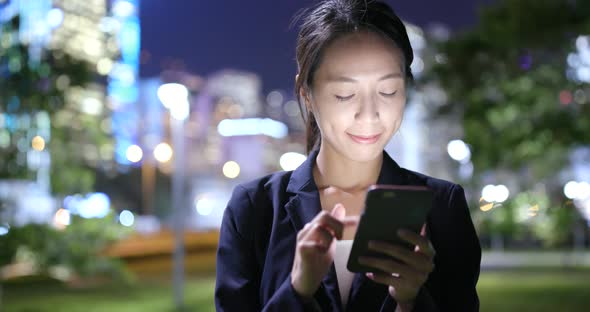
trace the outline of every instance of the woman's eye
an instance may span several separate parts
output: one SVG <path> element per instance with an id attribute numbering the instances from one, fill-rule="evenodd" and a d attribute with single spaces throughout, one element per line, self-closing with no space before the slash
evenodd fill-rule
<path id="1" fill-rule="evenodd" d="M 335 97 L 339 100 L 337 101 L 346 101 L 350 99 L 355 95 L 353 93 L 352 95 L 346 96 L 340 96 L 336 95 Z"/>
<path id="2" fill-rule="evenodd" d="M 395 92 L 389 93 L 380 92 L 380 94 L 387 97 L 391 97 L 395 95 L 397 92 L 398 91 L 393 91 Z"/>

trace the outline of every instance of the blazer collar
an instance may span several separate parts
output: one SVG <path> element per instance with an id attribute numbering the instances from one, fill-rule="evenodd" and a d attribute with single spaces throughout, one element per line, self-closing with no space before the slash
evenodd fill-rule
<path id="1" fill-rule="evenodd" d="M 310 152 L 306 160 L 296 169 L 292 173 L 285 191 L 296 194 L 317 192 L 317 186 L 313 178 L 313 168 L 315 164 L 317 156 L 319 152 L 319 147 Z M 377 184 L 404 184 L 408 182 L 402 168 L 389 156 L 387 152 L 383 151 L 383 160 L 382 165 L 378 179 Z"/>
<path id="2" fill-rule="evenodd" d="M 313 219 L 321 210 L 318 189 L 313 177 L 313 170 L 319 150 L 319 148 L 312 150 L 305 161 L 296 169 L 292 173 L 285 191 L 298 195 L 291 198 L 288 204 L 286 205 L 296 229 L 298 231 L 307 223 Z M 383 150 L 383 160 L 377 184 L 402 185 L 408 183 L 406 174 L 402 168 Z"/>

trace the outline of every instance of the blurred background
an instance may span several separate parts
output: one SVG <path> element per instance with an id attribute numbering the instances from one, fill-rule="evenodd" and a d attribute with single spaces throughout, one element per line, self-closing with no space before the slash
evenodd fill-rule
<path id="1" fill-rule="evenodd" d="M 315 1 L 61 0 L 0 0 L 0 311 L 213 311 L 215 256 L 219 225 L 234 185 L 279 170 L 294 170 L 305 158 L 304 128 L 294 93 L 296 26 L 291 26 L 292 16 Z M 482 270 L 478 286 L 482 311 L 582 311 L 588 306 L 590 286 L 590 0 L 417 0 L 388 1 L 405 21 L 416 58 L 411 66 L 417 81 L 410 93 L 402 128 L 385 148 L 401 166 L 463 184 L 483 249 Z"/>

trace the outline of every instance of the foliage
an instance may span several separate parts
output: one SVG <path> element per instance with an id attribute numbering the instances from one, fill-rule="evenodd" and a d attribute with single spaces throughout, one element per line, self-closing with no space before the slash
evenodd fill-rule
<path id="1" fill-rule="evenodd" d="M 69 226 L 61 230 L 47 224 L 28 224 L 21 227 L 11 227 L 7 234 L 0 236 L 0 243 L 3 247 L 0 251 L 0 267 L 14 262 L 31 263 L 39 274 L 46 274 L 56 267 L 64 267 L 81 277 L 92 276 L 98 274 L 106 274 L 126 280 L 130 277 L 119 261 L 105 257 L 101 253 L 107 246 L 127 234 L 129 230 L 117 223 L 112 213 L 103 218 L 86 219 L 73 215 Z"/>
<path id="2" fill-rule="evenodd" d="M 17 31 L 20 23 L 17 16 L 10 23 L 2 25 L 0 57 L 0 111 L 3 121 L 0 125 L 0 141 L 8 139 L 8 146 L 0 146 L 0 179 L 33 179 L 35 173 L 27 164 L 27 150 L 33 136 L 38 135 L 39 123 L 35 116 L 40 112 L 48 113 L 50 132 L 44 136 L 51 159 L 51 181 L 52 193 L 64 195 L 90 192 L 93 187 L 96 169 L 100 155 L 105 153 L 104 147 L 112 146 L 112 140 L 101 128 L 102 118 L 83 114 L 72 108 L 68 94 L 70 90 L 82 90 L 98 78 L 93 75 L 90 65 L 58 49 L 42 49 L 40 61 L 31 60 L 28 45 L 17 40 Z"/>
<path id="3" fill-rule="evenodd" d="M 440 107 L 438 114 L 461 117 L 465 141 L 470 147 L 473 166 L 473 187 L 481 187 L 480 183 L 499 183 L 507 176 L 514 180 L 511 191 L 514 197 L 500 207 L 481 214 L 480 231 L 517 237 L 531 233 L 548 245 L 555 245 L 566 241 L 577 213 L 573 207 L 563 205 L 563 200 L 557 174 L 568 167 L 570 152 L 578 147 L 590 145 L 590 118 L 586 118 L 590 113 L 590 85 L 576 75 L 572 54 L 579 53 L 581 37 L 590 35 L 590 2 L 578 0 L 501 0 L 481 10 L 479 22 L 474 28 L 439 44 L 437 61 L 426 80 L 438 82 L 448 93 L 449 103 Z M 523 223 L 518 216 L 528 213 L 524 200 L 529 207 L 538 204 L 541 210 L 538 215 Z M 548 186 L 547 195 L 529 192 L 539 184 Z"/>
<path id="4" fill-rule="evenodd" d="M 550 177 L 566 164 L 567 152 L 573 147 L 590 143 L 590 119 L 580 117 L 590 114 L 590 91 L 587 84 L 571 81 L 566 76 L 568 54 L 575 51 L 575 41 L 578 36 L 590 34 L 590 1 L 547 0 L 504 0 L 483 10 L 480 17 L 480 23 L 472 30 L 457 36 L 442 44 L 440 51 L 445 55 L 446 62 L 434 66 L 432 78 L 436 78 L 448 93 L 452 104 L 444 108 L 441 113 L 452 111 L 462 113 L 465 141 L 472 147 L 472 157 L 476 175 L 499 168 L 519 169 L 525 166 L 530 170 L 529 183 Z"/>

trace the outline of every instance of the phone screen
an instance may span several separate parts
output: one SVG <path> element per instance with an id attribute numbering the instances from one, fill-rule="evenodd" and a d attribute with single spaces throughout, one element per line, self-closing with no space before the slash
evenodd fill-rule
<path id="1" fill-rule="evenodd" d="M 363 212 L 357 229 L 347 264 L 348 270 L 352 272 L 374 272 L 375 269 L 363 266 L 358 261 L 359 256 L 374 256 L 379 257 L 384 255 L 368 251 L 368 242 L 372 240 L 383 241 L 404 246 L 413 250 L 414 247 L 399 238 L 397 231 L 402 228 L 419 233 L 433 204 L 433 194 L 431 190 L 423 186 L 391 185 L 373 185 L 368 190 L 365 202 L 365 208 Z"/>

